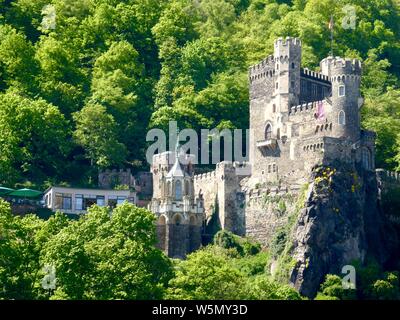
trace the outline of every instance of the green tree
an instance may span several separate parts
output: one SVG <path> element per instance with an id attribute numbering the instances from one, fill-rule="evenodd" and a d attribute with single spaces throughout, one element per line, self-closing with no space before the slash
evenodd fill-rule
<path id="1" fill-rule="evenodd" d="M 0 142 L 0 183 L 5 183 L 12 184 L 23 177 L 28 180 L 37 181 L 43 181 L 46 176 L 56 176 L 63 172 L 63 166 L 62 162 L 65 161 L 65 154 L 68 152 L 69 146 L 67 138 L 68 134 L 68 124 L 58 108 L 41 99 L 33 100 L 25 97 L 18 92 L 14 91 L 10 91 L 4 94 L 0 94 Z"/>
<path id="2" fill-rule="evenodd" d="M 158 299 L 162 298 L 167 282 L 172 276 L 170 263 L 167 257 L 154 247 L 156 241 L 154 224 L 155 218 L 153 214 L 147 210 L 138 208 L 131 204 L 126 203 L 119 206 L 111 213 L 108 208 L 91 207 L 88 214 L 64 228 L 46 244 L 43 250 L 43 262 L 55 265 L 57 278 L 57 289 L 51 299 Z"/>
<path id="3" fill-rule="evenodd" d="M 122 164 L 126 156 L 126 149 L 124 145 L 118 142 L 117 135 L 117 126 L 113 116 L 107 113 L 105 107 L 97 104 L 88 104 L 80 111 L 73 114 L 73 118 L 76 124 L 76 129 L 74 133 L 74 137 L 77 143 L 84 148 L 87 156 L 91 161 L 91 164 L 101 168 L 107 167 L 113 165 L 117 165 Z"/>
<path id="4" fill-rule="evenodd" d="M 32 45 L 23 33 L 17 31 L 8 25 L 0 25 L 0 90 L 12 87 L 35 92 L 35 80 L 38 70 L 38 65 L 34 58 L 35 52 Z"/>
<path id="5" fill-rule="evenodd" d="M 300 300 L 302 299 L 299 293 L 293 288 L 288 285 L 279 283 L 267 278 L 265 275 L 261 275 L 251 279 L 250 279 L 247 285 L 248 287 L 247 299 L 258 300 Z"/>
<path id="6" fill-rule="evenodd" d="M 224 256 L 215 254 L 211 249 L 206 249 L 197 251 L 188 256 L 187 260 L 180 262 L 176 267 L 176 276 L 170 281 L 167 293 L 167 299 L 202 300 L 209 300 L 240 299 L 243 295 L 243 288 L 245 284 L 245 279 L 243 274 L 228 264 Z"/>
<path id="7" fill-rule="evenodd" d="M 17 217 L 13 217 L 8 203 L 0 199 L 0 295 L 0 299 L 33 299 L 37 298 L 37 288 L 40 248 L 37 244 L 35 237 L 36 233 L 42 227 L 43 222 L 35 216 Z"/>

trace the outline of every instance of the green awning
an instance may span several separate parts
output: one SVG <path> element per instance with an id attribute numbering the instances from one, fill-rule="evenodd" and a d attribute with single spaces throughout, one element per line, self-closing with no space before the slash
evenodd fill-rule
<path id="1" fill-rule="evenodd" d="M 4 187 L 0 187 L 0 196 L 10 194 L 8 193 L 12 192 L 16 190 L 10 188 Z"/>
<path id="2" fill-rule="evenodd" d="M 36 190 L 24 188 L 25 189 L 22 189 L 16 190 L 6 195 L 11 196 L 28 198 L 34 198 L 38 197 L 42 195 L 42 192 Z"/>

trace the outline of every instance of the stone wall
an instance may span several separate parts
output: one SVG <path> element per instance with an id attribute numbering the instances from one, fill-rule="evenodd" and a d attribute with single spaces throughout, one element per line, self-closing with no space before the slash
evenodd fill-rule
<path id="1" fill-rule="evenodd" d="M 124 170 L 123 169 L 117 170 L 116 169 L 112 170 L 107 169 L 107 170 L 99 172 L 98 179 L 98 184 L 100 188 L 107 189 L 113 189 L 115 186 L 120 185 L 126 185 L 130 187 L 130 188 L 134 188 L 135 186 L 135 181 L 134 177 L 133 177 L 130 169 Z"/>

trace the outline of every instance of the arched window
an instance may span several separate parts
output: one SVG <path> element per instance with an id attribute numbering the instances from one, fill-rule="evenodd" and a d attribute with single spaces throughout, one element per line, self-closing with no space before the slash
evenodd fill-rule
<path id="1" fill-rule="evenodd" d="M 173 218 L 173 224 L 177 226 L 178 226 L 182 224 L 182 219 L 180 214 L 175 214 L 175 216 Z"/>
<path id="2" fill-rule="evenodd" d="M 368 148 L 364 148 L 363 147 L 361 156 L 362 160 L 362 163 L 363 167 L 367 170 L 371 170 L 372 168 L 372 159 L 370 150 Z"/>
<path id="3" fill-rule="evenodd" d="M 182 183 L 179 179 L 177 182 L 176 180 L 175 187 L 175 196 L 176 200 L 181 200 L 182 198 Z"/>
<path id="4" fill-rule="evenodd" d="M 346 92 L 345 87 L 344 85 L 340 85 L 338 89 L 339 90 L 338 94 L 340 98 L 341 97 L 345 96 Z"/>
<path id="5" fill-rule="evenodd" d="M 346 124 L 346 120 L 345 113 L 342 109 L 339 113 L 338 117 L 338 121 L 339 125 L 344 125 Z"/>
<path id="6" fill-rule="evenodd" d="M 271 140 L 272 138 L 272 126 L 269 124 L 267 124 L 265 131 L 265 140 Z"/>

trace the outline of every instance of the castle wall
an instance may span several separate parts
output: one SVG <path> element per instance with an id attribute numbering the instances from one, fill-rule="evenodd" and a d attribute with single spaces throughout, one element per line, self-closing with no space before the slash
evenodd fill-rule
<path id="1" fill-rule="evenodd" d="M 194 181 L 195 194 L 197 195 L 202 194 L 204 201 L 204 206 L 206 221 L 208 223 L 210 222 L 214 214 L 218 214 L 218 222 L 221 229 L 227 230 L 240 235 L 244 235 L 245 231 L 244 226 L 244 214 L 241 216 L 238 208 L 241 204 L 241 196 L 240 181 L 245 177 L 237 173 L 237 164 L 229 162 L 222 162 L 217 165 L 215 171 L 195 176 Z"/>
<path id="2" fill-rule="evenodd" d="M 245 213 L 245 217 L 246 235 L 262 243 L 265 247 L 269 247 L 272 239 L 278 229 L 288 223 L 288 214 L 294 210 L 296 198 L 300 187 L 292 186 L 283 187 L 271 186 L 262 186 L 258 188 L 247 190 L 245 204 L 244 208 L 242 209 Z"/>
<path id="3" fill-rule="evenodd" d="M 302 104 L 310 102 L 323 100 L 331 95 L 332 86 L 328 76 L 306 69 L 301 69 L 300 86 L 300 94 L 299 103 Z"/>

